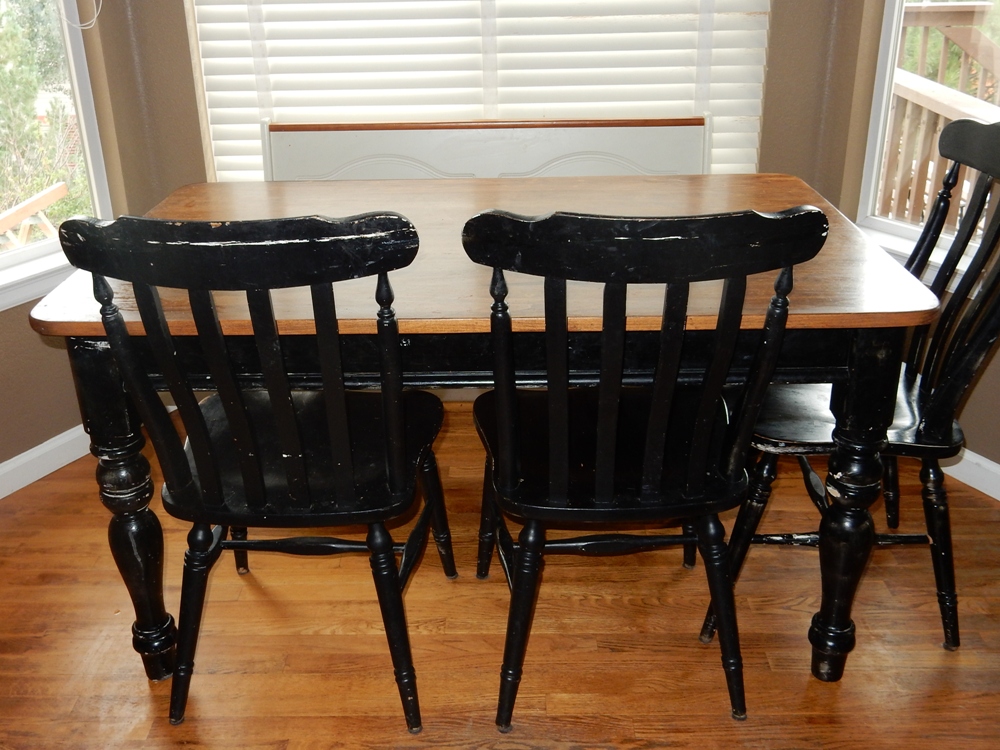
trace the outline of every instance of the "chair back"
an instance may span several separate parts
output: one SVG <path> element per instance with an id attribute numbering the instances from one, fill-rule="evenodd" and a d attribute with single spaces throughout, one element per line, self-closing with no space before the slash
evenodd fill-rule
<path id="1" fill-rule="evenodd" d="M 225 507 L 218 459 L 196 393 L 213 387 L 220 398 L 236 453 L 247 508 L 260 510 L 268 503 L 287 502 L 291 508 L 308 509 L 312 502 L 302 435 L 271 297 L 271 289 L 308 286 L 315 321 L 317 356 L 320 365 L 336 501 L 352 502 L 354 482 L 333 282 L 376 275 L 377 319 L 388 483 L 394 493 L 405 486 L 401 362 L 388 272 L 409 265 L 418 250 L 418 237 L 411 223 L 400 215 L 371 213 L 343 219 L 312 217 L 238 222 L 173 221 L 126 217 L 108 223 L 86 218 L 70 220 L 60 226 L 61 243 L 72 265 L 94 273 L 94 289 L 115 361 L 157 452 L 172 503 L 186 508 Z M 249 409 L 258 408 L 265 393 L 288 490 L 286 498 L 265 497 L 263 458 Z M 246 378 L 246 362 L 236 368 L 219 309 L 235 307 L 248 313 L 259 364 L 256 377 Z M 185 290 L 200 352 L 200 362 L 179 356 L 169 320 L 175 316 L 174 301 L 165 309 L 158 286 Z M 193 466 L 148 373 L 140 338 L 152 354 L 184 423 Z M 143 327 L 127 323 L 116 304 L 109 278 L 130 282 Z M 207 368 L 211 384 L 193 378 Z"/>
<path id="2" fill-rule="evenodd" d="M 1000 268 L 997 263 L 997 250 L 1000 239 L 1000 215 L 996 180 L 1000 175 L 1000 123 L 985 125 L 969 120 L 956 120 L 942 130 L 939 142 L 940 153 L 952 161 L 917 243 L 906 264 L 907 269 L 920 278 L 925 273 L 950 209 L 961 212 L 958 229 L 939 267 L 930 279 L 930 288 L 944 303 L 941 315 L 935 325 L 914 329 L 906 360 L 905 376 L 912 382 L 919 378 L 923 422 L 920 427 L 921 434 L 931 438 L 943 438 L 950 435 L 956 412 L 968 388 L 1000 333 Z M 967 205 L 952 205 L 952 191 L 959 181 L 974 180 L 974 187 Z M 948 293 L 963 259 L 966 266 L 961 278 Z"/>
<path id="3" fill-rule="evenodd" d="M 675 394 L 680 373 L 691 284 L 724 279 L 710 360 L 701 375 L 700 396 L 690 437 L 684 494 L 698 497 L 708 476 L 743 477 L 745 456 L 757 412 L 775 366 L 786 321 L 793 266 L 812 258 L 824 244 L 828 226 L 824 213 L 812 207 L 799 207 L 775 214 L 747 212 L 708 216 L 672 218 L 622 218 L 561 213 L 532 218 L 496 211 L 479 214 L 466 224 L 462 241 L 471 260 L 493 268 L 491 325 L 494 348 L 498 438 L 498 490 L 512 491 L 519 483 L 515 364 L 505 271 L 544 277 L 545 341 L 547 356 L 550 498 L 566 498 L 570 471 L 568 463 L 571 422 L 569 391 L 574 372 L 568 366 L 567 280 L 603 284 L 603 304 L 593 497 L 598 502 L 611 502 L 615 489 L 616 448 L 626 335 L 626 297 L 629 284 L 665 284 L 658 353 L 644 443 L 641 495 L 659 495 Z M 721 451 L 717 449 L 717 424 L 724 388 L 735 376 L 732 367 L 741 329 L 748 275 L 781 269 L 766 313 L 762 336 Z"/>

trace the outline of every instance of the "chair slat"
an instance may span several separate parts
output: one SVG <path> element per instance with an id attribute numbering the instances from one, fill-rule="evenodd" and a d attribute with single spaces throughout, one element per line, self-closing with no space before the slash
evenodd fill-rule
<path id="1" fill-rule="evenodd" d="M 985 232 L 976 257 L 946 307 L 948 318 L 947 330 L 936 330 L 932 339 L 922 387 L 929 392 L 946 385 L 949 390 L 960 388 L 963 392 L 975 375 L 976 369 L 968 369 L 969 347 L 979 345 L 991 337 L 990 324 L 991 312 L 1000 293 L 1000 263 L 994 262 L 987 270 L 984 265 L 993 259 L 1000 241 L 1000 212 L 996 212 Z M 989 348 L 989 344 L 981 353 L 984 357 Z M 976 368 L 982 358 L 976 358 Z"/>
<path id="2" fill-rule="evenodd" d="M 565 501 L 568 495 L 569 483 L 569 413 L 568 344 L 566 283 L 565 279 L 545 278 L 545 335 L 547 359 L 547 378 L 549 421 L 549 492 L 555 502 Z"/>
<path id="3" fill-rule="evenodd" d="M 288 483 L 290 506 L 304 508 L 309 507 L 310 495 L 303 446 L 290 387 L 284 363 L 269 291 L 265 289 L 247 291 L 247 297 L 250 315 L 263 375 L 276 425 L 282 460 Z"/>
<path id="4" fill-rule="evenodd" d="M 729 446 L 729 455 L 722 463 L 724 475 L 733 480 L 745 471 L 747 455 L 756 422 L 761 410 L 780 353 L 788 315 L 789 305 L 788 296 L 793 286 L 793 271 L 791 266 L 781 271 L 774 285 L 775 293 L 769 304 L 762 333 L 762 339 L 755 354 L 740 403 L 735 410 L 737 417 L 730 431 Z"/>
<path id="5" fill-rule="evenodd" d="M 923 410 L 922 434 L 931 439 L 944 440 L 950 435 L 954 416 L 970 383 L 979 371 L 987 355 L 992 349 L 1000 334 L 1000 293 L 994 288 L 988 305 L 979 312 L 979 319 L 961 348 L 952 353 L 949 363 L 950 375 L 934 391 Z"/>
<path id="6" fill-rule="evenodd" d="M 1000 237 L 1000 212 L 995 211 L 983 233 L 981 241 L 956 288 L 946 303 L 927 343 L 921 373 L 928 390 L 940 383 L 947 369 L 947 360 L 951 351 L 968 335 L 970 326 L 975 318 L 976 307 L 985 303 L 990 294 L 989 289 L 995 284 L 998 271 L 995 263 L 991 266 Z M 987 272 L 991 278 L 982 278 Z"/>
<path id="7" fill-rule="evenodd" d="M 160 461 L 166 479 L 169 479 L 168 490 L 181 502 L 197 501 L 199 493 L 191 473 L 187 457 L 169 415 L 147 377 L 118 308 L 113 302 L 113 292 L 106 279 L 95 272 L 93 279 L 95 297 L 101 304 L 101 316 L 111 349 L 128 391 L 151 438 L 155 444 L 162 445 L 162 455 Z"/>
<path id="8" fill-rule="evenodd" d="M 382 273 L 377 277 L 376 300 L 379 305 L 377 328 L 381 355 L 381 378 L 384 430 L 386 445 L 387 472 L 390 489 L 394 492 L 402 491 L 406 481 L 404 419 L 402 403 L 402 367 L 398 337 L 398 327 L 392 305 L 394 295 L 386 273 Z"/>
<path id="9" fill-rule="evenodd" d="M 738 338 L 747 283 L 746 277 L 726 278 L 724 285 L 715 334 L 716 338 L 711 362 L 705 373 L 699 407 L 691 440 L 687 476 L 688 493 L 698 495 L 705 482 L 709 450 L 717 417 L 723 387 L 726 382 Z"/>
<path id="10" fill-rule="evenodd" d="M 148 342 L 166 381 L 171 395 L 184 423 L 198 475 L 203 503 L 220 507 L 224 503 L 217 461 L 204 418 L 196 397 L 183 374 L 176 356 L 174 344 L 168 329 L 157 287 L 136 283 L 132 287 Z"/>
<path id="11" fill-rule="evenodd" d="M 940 266 L 928 287 L 940 299 L 948 288 L 961 260 L 966 254 L 972 242 L 990 196 L 992 180 L 988 174 L 980 174 L 964 211 L 954 213 L 961 216 L 956 233 Z M 945 338 L 937 338 L 938 343 L 948 338 L 943 332 L 949 331 L 955 315 L 957 305 L 962 305 L 970 289 L 968 285 L 974 282 L 988 256 L 980 250 L 977 260 L 973 260 L 960 283 L 962 290 L 953 295 L 936 323 L 915 328 L 911 334 L 908 352 L 904 360 L 906 376 L 912 380 L 919 372 L 926 376 L 934 367 L 927 360 L 927 353 L 936 349 L 936 345 L 928 341 L 933 331 L 940 331 Z M 926 264 L 941 234 L 932 235 L 926 227 L 906 265 L 915 275 L 920 276 L 921 265 Z"/>
<path id="12" fill-rule="evenodd" d="M 595 473 L 595 498 L 598 503 L 609 503 L 614 499 L 616 450 L 625 343 L 625 324 L 627 285 L 620 283 L 609 283 L 604 286 L 603 327 L 601 338 L 601 360 L 598 404 Z"/>
<path id="13" fill-rule="evenodd" d="M 339 335 L 339 329 L 333 288 L 331 284 L 318 284 L 311 287 L 312 302 L 317 333 L 317 343 L 323 384 L 335 489 L 338 499 L 353 501 L 355 496 L 354 474 L 351 450 L 350 425 L 348 420 Z"/>
<path id="14" fill-rule="evenodd" d="M 513 341 L 511 321 L 506 300 L 508 290 L 503 271 L 499 268 L 494 268 L 489 292 L 494 300 L 491 306 L 491 329 L 494 351 L 494 388 L 496 395 L 496 414 L 498 434 L 498 489 L 510 492 L 516 488 L 520 475 L 520 453 L 517 439 L 518 423 L 516 400 L 516 384 L 513 353 Z"/>
<path id="15" fill-rule="evenodd" d="M 259 461 L 260 452 L 246 412 L 241 391 L 236 379 L 216 313 L 211 293 L 206 290 L 189 290 L 189 300 L 202 351 L 207 362 L 232 435 L 234 447 L 237 453 L 247 505 L 252 508 L 263 508 L 266 502 L 266 498 L 262 468 Z"/>
<path id="16" fill-rule="evenodd" d="M 919 279 L 923 273 L 940 236 L 950 209 L 952 197 L 952 191 L 957 184 L 959 171 L 961 166 L 959 162 L 953 162 L 947 172 L 942 187 L 937 196 L 924 227 L 913 251 L 903 266 Z"/>
<path id="17" fill-rule="evenodd" d="M 957 232 L 948 252 L 930 286 L 931 291 L 938 297 L 942 297 L 955 272 L 961 259 L 972 241 L 988 200 L 992 179 L 987 175 L 980 175 L 964 212 Z"/>
<path id="18" fill-rule="evenodd" d="M 642 494 L 652 500 L 660 495 L 664 463 L 667 431 L 680 364 L 690 287 L 688 284 L 673 284 L 665 288 L 660 334 L 658 361 L 656 367 L 646 439 L 642 473 Z"/>

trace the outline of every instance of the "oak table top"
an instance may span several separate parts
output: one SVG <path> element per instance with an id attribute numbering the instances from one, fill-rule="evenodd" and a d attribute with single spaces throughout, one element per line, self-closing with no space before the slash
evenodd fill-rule
<path id="1" fill-rule="evenodd" d="M 789 329 L 905 327 L 932 322 L 937 312 L 937 298 L 836 209 L 799 178 L 775 174 L 726 175 L 231 183 L 199 183 L 179 188 L 146 215 L 158 218 L 223 221 L 319 214 L 338 218 L 371 211 L 394 211 L 412 220 L 422 245 L 412 266 L 390 274 L 401 333 L 472 333 L 489 331 L 489 270 L 466 259 L 460 237 L 465 221 L 478 212 L 495 208 L 533 216 L 559 211 L 636 216 L 694 215 L 743 210 L 776 211 L 807 203 L 826 212 L 830 225 L 828 241 L 815 259 L 797 268 L 788 324 Z M 88 273 L 77 271 L 32 310 L 32 328 L 48 336 L 104 336 Z M 338 313 L 343 333 L 374 333 L 376 306 L 370 281 L 364 279 L 336 284 Z M 528 293 L 542 280 L 508 273 L 510 307 L 515 330 L 543 330 L 541 294 Z M 281 334 L 314 333 L 308 296 L 289 289 L 273 294 Z M 600 292 L 591 285 L 569 285 L 570 328 L 574 330 L 600 330 Z M 663 292 L 655 287 L 629 290 L 628 313 L 630 330 L 658 329 Z M 694 286 L 688 328 L 712 327 L 721 284 L 707 281 Z M 773 274 L 751 279 L 745 326 L 759 326 L 772 292 Z M 226 333 L 250 333 L 244 299 L 231 294 L 218 304 Z M 181 335 L 194 333 L 183 295 L 167 290 L 162 296 L 172 332 Z M 129 288 L 116 287 L 116 301 L 133 331 L 142 332 Z"/>

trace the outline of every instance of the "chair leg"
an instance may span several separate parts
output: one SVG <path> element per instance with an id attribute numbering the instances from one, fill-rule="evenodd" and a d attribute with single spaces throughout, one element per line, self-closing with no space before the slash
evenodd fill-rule
<path id="1" fill-rule="evenodd" d="M 419 733 L 422 728 L 418 701 L 415 671 L 413 665 L 397 568 L 394 555 L 392 538 L 382 523 L 369 524 L 367 542 L 370 552 L 370 563 L 398 688 L 408 729 L 413 734 Z"/>
<path id="2" fill-rule="evenodd" d="M 947 495 L 944 485 L 944 475 L 937 460 L 924 459 L 921 471 L 922 493 L 927 532 L 930 539 L 930 547 L 945 640 L 942 646 L 948 650 L 956 650 L 960 644 L 957 602 L 949 513 Z"/>
<path id="3" fill-rule="evenodd" d="M 446 577 L 450 579 L 457 578 L 458 574 L 455 565 L 450 528 L 448 521 L 441 482 L 435 456 L 431 450 L 424 461 L 421 474 L 424 500 L 430 507 L 430 521 L 433 535 Z"/>
<path id="4" fill-rule="evenodd" d="M 777 476 L 778 454 L 762 453 L 750 477 L 747 497 L 739 511 L 728 546 L 729 552 L 730 577 L 734 585 L 738 579 L 753 537 L 757 530 L 771 493 L 771 487 Z M 699 637 L 702 642 L 707 643 L 711 641 L 716 630 L 716 618 L 712 604 L 710 604 Z"/>
<path id="5" fill-rule="evenodd" d="M 246 550 L 234 550 L 235 564 L 238 575 L 244 575 L 249 573 L 248 560 L 248 555 Z M 248 531 L 246 527 L 232 527 L 230 530 L 230 535 L 233 540 L 245 541 L 248 535 Z"/>
<path id="6" fill-rule="evenodd" d="M 812 467 L 807 456 L 801 454 L 796 456 L 803 479 L 807 494 L 814 505 L 823 517 L 829 509 L 829 503 L 826 494 L 826 488 L 824 480 Z"/>
<path id="7" fill-rule="evenodd" d="M 888 528 L 897 529 L 899 525 L 899 508 L 900 496 L 897 457 L 882 455 L 883 467 L 882 491 Z"/>
<path id="8" fill-rule="evenodd" d="M 488 577 L 496 539 L 496 515 L 497 511 L 492 478 L 492 467 L 488 457 L 485 463 L 483 485 L 477 561 L 477 578 L 484 579 Z"/>
<path id="9" fill-rule="evenodd" d="M 528 520 L 519 535 L 519 545 L 514 574 L 509 611 L 496 719 L 496 724 L 502 734 L 511 731 L 511 718 L 522 672 L 528 637 L 532 621 L 542 565 L 545 540 L 545 529 L 539 521 Z"/>
<path id="10" fill-rule="evenodd" d="M 714 609 L 718 623 L 719 640 L 722 654 L 722 664 L 725 672 L 733 719 L 746 720 L 746 702 L 734 596 L 724 528 L 716 515 L 699 518 L 698 531 L 699 548 L 704 561 Z"/>
<path id="11" fill-rule="evenodd" d="M 694 568 L 696 564 L 697 550 L 697 542 L 690 542 L 683 545 L 683 567 L 690 570 Z M 690 523 L 684 523 L 682 526 L 683 533 L 686 535 L 693 535 L 695 531 L 694 525 Z"/>
<path id="12" fill-rule="evenodd" d="M 185 554 L 177 638 L 176 661 L 172 678 L 169 717 L 170 723 L 176 725 L 183 722 L 194 664 L 194 659 L 204 606 L 209 572 L 219 556 L 218 537 L 209 524 L 195 524 L 187 536 L 189 548 Z"/>

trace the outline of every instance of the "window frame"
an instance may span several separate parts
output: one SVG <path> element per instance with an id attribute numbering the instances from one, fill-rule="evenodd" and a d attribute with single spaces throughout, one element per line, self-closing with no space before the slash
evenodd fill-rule
<path id="1" fill-rule="evenodd" d="M 865 156 L 865 161 L 856 224 L 893 256 L 905 260 L 919 234 L 919 228 L 894 220 L 876 216 L 874 210 L 879 184 L 892 93 L 896 54 L 900 40 L 904 0 L 886 0 L 883 15 L 872 104 Z"/>
<path id="2" fill-rule="evenodd" d="M 874 210 L 878 192 L 890 109 L 893 93 L 894 74 L 902 30 L 906 0 L 885 0 L 864 166 L 856 224 L 872 239 L 901 263 L 907 260 L 922 230 L 919 226 L 875 215 Z M 943 234 L 938 246 L 932 254 L 925 277 L 936 271 L 952 239 L 952 234 Z M 952 282 L 952 288 L 959 280 L 969 260 L 963 259 Z"/>
<path id="3" fill-rule="evenodd" d="M 57 0 L 60 12 L 63 41 L 67 54 L 68 72 L 80 130 L 82 150 L 87 168 L 92 202 L 95 215 L 99 218 L 112 218 L 111 198 L 99 135 L 96 108 L 88 70 L 79 13 L 75 0 Z M 73 270 L 62 252 L 57 238 L 47 238 L 17 249 L 6 251 L 0 263 L 0 312 L 45 295 L 71 274 Z"/>

